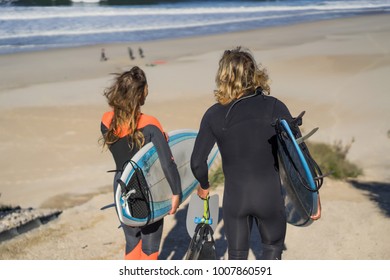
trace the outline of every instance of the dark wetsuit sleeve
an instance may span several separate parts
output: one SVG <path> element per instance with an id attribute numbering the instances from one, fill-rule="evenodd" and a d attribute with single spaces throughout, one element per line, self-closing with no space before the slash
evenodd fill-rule
<path id="1" fill-rule="evenodd" d="M 208 167 L 207 160 L 208 156 L 216 141 L 216 140 L 212 132 L 207 120 L 207 113 L 203 118 L 200 127 L 199 132 L 196 139 L 193 152 L 191 158 L 191 168 L 195 178 L 198 180 L 203 190 L 209 188 L 208 173 Z"/>
<path id="2" fill-rule="evenodd" d="M 149 125 L 143 128 L 144 134 L 150 134 L 152 142 L 156 148 L 160 161 L 164 174 L 166 177 L 171 188 L 173 194 L 181 194 L 181 185 L 180 176 L 178 172 L 177 167 L 168 144 L 166 139 L 163 133 L 155 125 Z"/>
<path id="3" fill-rule="evenodd" d="M 103 136 L 108 130 L 108 129 L 103 123 L 102 121 L 101 124 L 101 132 Z"/>
<path id="4" fill-rule="evenodd" d="M 293 119 L 292 118 L 291 114 L 286 105 L 282 102 L 278 100 L 275 100 L 275 104 L 273 113 L 273 117 L 274 119 L 278 118 L 282 118 L 289 122 Z"/>
<path id="5" fill-rule="evenodd" d="M 274 119 L 278 118 L 282 118 L 286 120 L 289 124 L 292 124 L 294 119 L 291 114 L 289 110 L 286 105 L 282 102 L 278 100 L 276 100 L 276 105 L 275 103 L 274 111 L 273 116 L 274 114 Z M 300 137 L 301 135 L 300 129 L 299 129 L 298 125 L 290 125 L 290 127 L 293 133 L 296 137 Z"/>

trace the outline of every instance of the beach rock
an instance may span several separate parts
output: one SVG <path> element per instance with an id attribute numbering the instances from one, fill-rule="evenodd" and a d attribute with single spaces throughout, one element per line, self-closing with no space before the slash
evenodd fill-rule
<path id="1" fill-rule="evenodd" d="M 27 208 L 23 209 L 18 206 L 14 207 L 8 206 L 0 206 L 0 242 L 10 239 L 18 235 L 26 232 L 50 221 L 56 218 L 63 212 L 59 210 L 47 209 L 39 209 Z"/>

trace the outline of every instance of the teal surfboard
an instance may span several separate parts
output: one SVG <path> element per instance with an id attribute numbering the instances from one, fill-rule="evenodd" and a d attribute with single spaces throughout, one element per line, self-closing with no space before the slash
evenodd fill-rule
<path id="1" fill-rule="evenodd" d="M 156 148 L 152 143 L 148 143 L 138 151 L 136 155 L 131 159 L 137 165 L 127 164 L 122 174 L 120 180 L 127 185 L 135 172 L 136 166 L 142 169 L 146 181 L 150 196 L 149 208 L 150 210 L 150 216 L 146 217 L 137 217 L 129 211 L 129 200 L 122 192 L 118 186 L 115 196 L 115 203 L 119 218 L 124 224 L 135 227 L 144 226 L 147 222 L 152 223 L 161 219 L 168 214 L 171 208 L 171 200 L 172 194 L 171 189 L 162 169 Z M 180 175 L 182 194 L 181 203 L 187 199 L 199 183 L 193 176 L 190 166 L 190 160 L 196 138 L 198 133 L 194 130 L 186 129 L 172 131 L 168 134 L 169 138 L 169 145 Z M 216 145 L 209 154 L 208 161 L 209 168 L 212 165 L 218 153 L 218 149 Z M 133 189 L 131 195 L 137 195 Z"/>
<path id="2" fill-rule="evenodd" d="M 313 221 L 311 217 L 317 214 L 319 210 L 319 202 L 318 187 L 315 181 L 315 172 L 308 159 L 295 138 L 287 121 L 281 118 L 278 125 L 279 132 L 278 135 L 278 152 L 280 175 L 281 181 L 285 195 L 285 205 L 287 218 L 287 222 L 296 226 L 309 226 Z"/>

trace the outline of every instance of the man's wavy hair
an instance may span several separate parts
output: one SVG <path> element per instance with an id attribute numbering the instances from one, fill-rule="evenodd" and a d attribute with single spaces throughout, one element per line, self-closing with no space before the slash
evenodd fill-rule
<path id="1" fill-rule="evenodd" d="M 258 66 L 252 55 L 248 50 L 243 50 L 240 46 L 232 50 L 226 50 L 219 62 L 219 68 L 215 79 L 217 88 L 214 92 L 217 101 L 224 106 L 246 94 L 253 92 L 260 87 L 264 94 L 270 94 L 269 77 L 265 68 L 262 68 L 260 64 Z"/>

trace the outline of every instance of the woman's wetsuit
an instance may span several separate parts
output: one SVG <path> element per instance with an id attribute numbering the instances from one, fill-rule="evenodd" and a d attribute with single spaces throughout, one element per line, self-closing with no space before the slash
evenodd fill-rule
<path id="1" fill-rule="evenodd" d="M 273 97 L 260 94 L 251 94 L 243 97 L 227 105 L 216 104 L 209 108 L 202 119 L 191 160 L 191 166 L 194 174 L 203 189 L 209 188 L 208 177 L 207 157 L 216 141 L 220 151 L 225 179 L 223 206 L 224 225 L 228 243 L 229 259 L 247 259 L 248 255 L 250 234 L 253 219 L 257 223 L 263 245 L 263 259 L 280 259 L 286 232 L 286 219 L 280 179 L 278 171 L 277 148 L 275 129 L 272 124 L 280 116 L 290 121 L 291 115 L 285 104 Z"/>
<path id="2" fill-rule="evenodd" d="M 170 149 L 168 145 L 166 136 L 158 120 L 152 116 L 141 114 L 137 127 L 143 134 L 145 139 L 145 144 L 152 142 L 156 148 L 164 173 L 171 187 L 173 194 L 180 194 L 181 190 L 181 186 L 180 177 Z M 153 259 L 157 258 L 160 243 L 162 234 L 163 224 L 163 218 L 161 220 L 141 228 L 128 226 L 122 223 L 121 226 L 125 235 L 126 242 L 125 259 Z M 114 177 L 114 195 L 118 184 L 116 181 L 120 176 L 126 162 L 133 157 L 138 150 L 137 148 L 130 148 L 128 140 L 128 130 L 124 128 L 119 134 L 120 139 L 113 144 L 109 146 L 115 162 L 117 171 Z M 101 124 L 101 132 L 104 134 L 108 129 L 112 121 L 114 115 L 111 111 L 104 113 Z"/>

